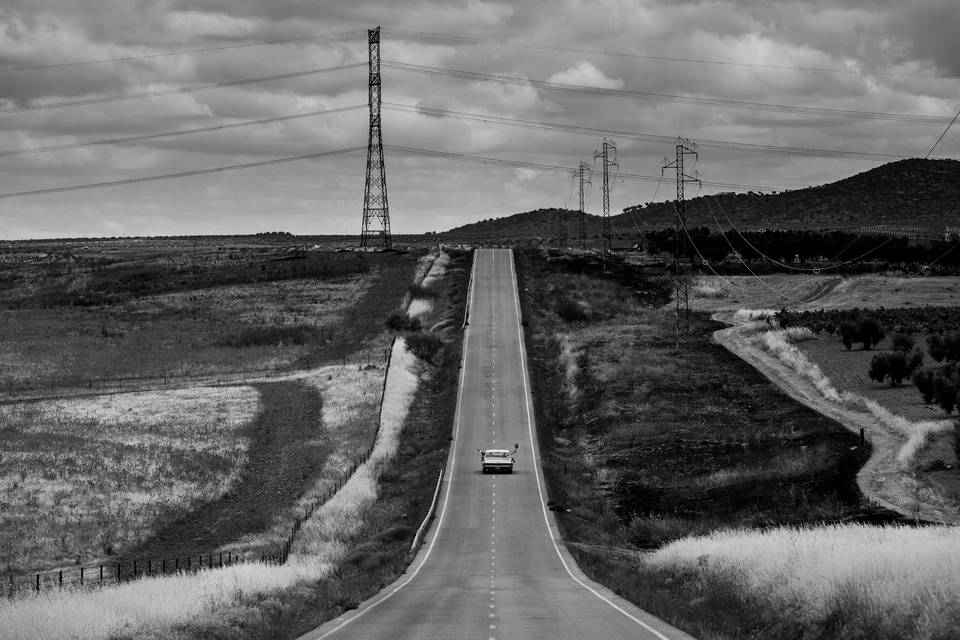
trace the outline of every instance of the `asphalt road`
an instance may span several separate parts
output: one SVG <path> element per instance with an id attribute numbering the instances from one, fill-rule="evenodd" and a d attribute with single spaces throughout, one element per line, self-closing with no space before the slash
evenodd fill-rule
<path id="1" fill-rule="evenodd" d="M 585 578 L 555 539 L 559 538 L 553 516 L 545 507 L 546 496 L 540 472 L 512 256 L 507 249 L 487 249 L 476 252 L 469 324 L 466 332 L 453 445 L 437 517 L 419 553 L 404 576 L 357 609 L 305 635 L 303 639 L 498 639 L 600 639 L 683 640 L 689 637 Z M 521 445 L 514 474 L 484 475 L 480 470 L 478 448 L 513 448 L 514 443 Z"/>

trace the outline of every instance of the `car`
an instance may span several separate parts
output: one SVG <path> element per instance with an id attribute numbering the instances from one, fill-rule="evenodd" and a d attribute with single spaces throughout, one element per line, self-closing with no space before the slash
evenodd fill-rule
<path id="1" fill-rule="evenodd" d="M 515 460 L 514 456 L 519 446 L 515 446 L 514 450 L 504 449 L 495 449 L 495 448 L 480 450 L 481 469 L 483 473 L 496 472 L 512 473 L 515 464 Z"/>

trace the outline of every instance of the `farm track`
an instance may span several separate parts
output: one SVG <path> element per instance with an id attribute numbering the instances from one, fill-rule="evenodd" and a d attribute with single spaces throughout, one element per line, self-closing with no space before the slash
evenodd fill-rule
<path id="1" fill-rule="evenodd" d="M 305 493 L 314 479 L 321 471 L 330 452 L 320 443 L 322 399 L 317 390 L 298 381 L 257 383 L 254 387 L 260 392 L 262 411 L 243 433 L 250 438 L 249 460 L 241 471 L 238 481 L 227 495 L 208 503 L 159 529 L 155 535 L 140 545 L 121 554 L 123 560 L 172 557 L 211 551 L 247 535 L 264 531 Z"/>
<path id="2" fill-rule="evenodd" d="M 862 428 L 872 448 L 871 457 L 857 475 L 857 483 L 863 494 L 871 500 L 906 517 L 936 523 L 960 524 L 960 514 L 955 507 L 946 507 L 938 501 L 921 497 L 907 473 L 898 469 L 897 454 L 904 443 L 903 436 L 882 428 L 874 417 L 862 412 L 851 410 L 826 400 L 813 385 L 778 360 L 751 344 L 750 339 L 754 329 L 748 324 L 733 324 L 732 313 L 717 313 L 712 318 L 734 326 L 714 332 L 714 340 L 755 368 L 788 395 L 825 416 L 839 422 L 856 434 Z"/>

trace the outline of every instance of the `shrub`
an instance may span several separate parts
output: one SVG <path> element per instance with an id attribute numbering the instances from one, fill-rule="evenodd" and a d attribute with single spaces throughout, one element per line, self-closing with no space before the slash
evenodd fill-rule
<path id="1" fill-rule="evenodd" d="M 443 340 L 435 334 L 418 332 L 407 335 L 406 340 L 408 350 L 423 361 L 431 362 L 440 349 L 443 347 Z"/>
<path id="2" fill-rule="evenodd" d="M 417 332 L 421 330 L 421 324 L 419 319 L 414 317 L 412 318 L 403 313 L 394 313 L 385 322 L 386 326 L 391 330 L 399 332 Z"/>
<path id="3" fill-rule="evenodd" d="M 567 322 L 576 322 L 588 320 L 589 316 L 581 304 L 577 301 L 567 297 L 562 297 L 556 305 L 556 313 L 562 319 Z"/>
<path id="4" fill-rule="evenodd" d="M 913 349 L 915 342 L 913 338 L 909 335 L 901 333 L 898 333 L 892 337 L 892 346 L 893 350 L 905 353 L 909 352 Z"/>
<path id="5" fill-rule="evenodd" d="M 294 326 L 269 326 L 251 327 L 243 329 L 237 334 L 221 340 L 220 345 L 238 348 L 256 346 L 289 345 L 302 345 L 321 340 L 323 336 L 322 332 L 316 327 L 309 325 L 298 325 Z"/>

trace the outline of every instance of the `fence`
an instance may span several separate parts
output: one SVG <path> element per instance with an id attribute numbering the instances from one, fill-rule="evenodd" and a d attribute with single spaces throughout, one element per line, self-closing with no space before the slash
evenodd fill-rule
<path id="1" fill-rule="evenodd" d="M 371 442 L 346 471 L 339 476 L 329 489 L 307 504 L 294 518 L 288 534 L 280 545 L 266 549 L 260 553 L 247 551 L 241 552 L 231 550 L 201 553 L 172 558 L 119 560 L 113 562 L 88 564 L 53 570 L 17 575 L 10 574 L 2 587 L 9 598 L 25 591 L 41 592 L 65 588 L 91 588 L 122 583 L 142 577 L 193 572 L 206 568 L 217 568 L 241 562 L 257 561 L 272 564 L 283 564 L 287 561 L 297 534 L 303 525 L 319 507 L 331 499 L 346 483 L 359 467 L 371 457 L 381 428 L 383 406 L 393 349 L 396 340 L 395 336 L 388 353 L 381 393 L 380 405 L 377 423 Z"/>

